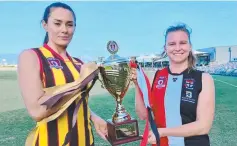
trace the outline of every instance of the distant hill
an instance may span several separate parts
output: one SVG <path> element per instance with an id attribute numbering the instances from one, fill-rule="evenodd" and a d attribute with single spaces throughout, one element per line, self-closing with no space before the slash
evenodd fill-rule
<path id="1" fill-rule="evenodd" d="M 0 54 L 0 64 L 4 61 L 2 60 L 7 60 L 5 61 L 9 64 L 17 64 L 18 56 L 18 54 Z"/>
<path id="2" fill-rule="evenodd" d="M 0 65 L 3 64 L 3 60 L 7 60 L 5 61 L 9 64 L 17 64 L 18 56 L 20 54 L 12 54 L 8 53 L 10 54 L 0 54 Z M 84 55 L 85 56 L 77 57 L 79 58 L 84 62 L 88 62 L 96 60 L 92 58 L 92 57 Z"/>

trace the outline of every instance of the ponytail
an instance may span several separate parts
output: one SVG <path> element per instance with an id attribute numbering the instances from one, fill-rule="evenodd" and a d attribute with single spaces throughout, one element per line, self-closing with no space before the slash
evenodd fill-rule
<path id="1" fill-rule="evenodd" d="M 192 51 L 189 52 L 188 61 L 188 66 L 189 70 L 194 69 L 196 66 L 196 58 L 193 53 Z"/>
<path id="2" fill-rule="evenodd" d="M 48 43 L 48 39 L 49 41 L 48 37 L 48 33 L 46 33 L 44 40 L 43 44 L 44 42 L 44 44 Z"/>

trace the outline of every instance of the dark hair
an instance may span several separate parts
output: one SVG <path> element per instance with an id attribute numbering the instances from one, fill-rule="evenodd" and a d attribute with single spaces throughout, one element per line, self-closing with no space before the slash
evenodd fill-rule
<path id="1" fill-rule="evenodd" d="M 167 35 L 171 32 L 181 31 L 185 32 L 188 36 L 190 46 L 191 45 L 192 45 L 190 37 L 190 35 L 192 32 L 191 28 L 187 26 L 187 25 L 183 23 L 181 23 L 177 24 L 178 25 L 168 27 L 168 28 L 165 32 L 165 45 L 167 40 Z M 190 51 L 188 58 L 188 68 L 190 69 L 195 68 L 196 59 L 192 51 Z"/>
<path id="2" fill-rule="evenodd" d="M 42 21 L 45 21 L 46 24 L 48 21 L 49 15 L 50 17 L 51 9 L 54 8 L 63 8 L 68 10 L 72 13 L 74 18 L 75 24 L 76 26 L 76 16 L 74 12 L 70 6 L 64 3 L 58 2 L 54 2 L 56 3 L 53 3 L 46 7 L 46 9 L 45 9 Z M 43 44 L 44 43 L 47 43 L 48 41 L 48 33 L 46 33 L 44 40 Z"/>

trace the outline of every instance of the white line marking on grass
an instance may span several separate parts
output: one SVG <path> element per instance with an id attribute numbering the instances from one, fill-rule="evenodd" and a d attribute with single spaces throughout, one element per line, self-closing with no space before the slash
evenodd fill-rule
<path id="1" fill-rule="evenodd" d="M 213 80 L 218 81 L 224 83 L 233 87 L 237 88 L 237 86 L 224 81 L 219 80 L 215 79 Z"/>
<path id="2" fill-rule="evenodd" d="M 0 139 L 0 142 L 4 142 L 10 140 L 14 140 L 16 138 L 14 137 L 6 137 L 8 138 L 4 138 Z"/>

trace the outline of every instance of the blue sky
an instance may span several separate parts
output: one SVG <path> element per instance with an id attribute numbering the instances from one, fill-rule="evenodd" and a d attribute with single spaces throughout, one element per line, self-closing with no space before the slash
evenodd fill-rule
<path id="1" fill-rule="evenodd" d="M 75 34 L 71 43 L 68 49 L 69 53 L 76 57 L 84 56 L 86 58 L 89 56 L 93 58 L 97 58 L 97 56 L 108 56 L 109 54 L 106 49 L 106 43 L 110 40 L 116 40 L 120 48 L 119 53 L 120 56 L 126 56 L 146 54 L 156 53 L 160 53 L 164 44 L 164 32 L 167 27 L 179 22 L 184 22 L 192 28 L 191 38 L 193 45 L 193 49 L 197 49 L 216 46 L 237 45 L 237 2 L 150 2 L 124 2 L 65 2 L 72 7 L 76 14 L 77 18 L 77 26 Z M 0 25 L 1 31 L 0 39 L 1 43 L 0 54 L 9 53 L 19 53 L 24 49 L 33 48 L 41 46 L 45 33 L 40 23 L 44 10 L 51 2 L 29 2 L 0 2 L 0 17 L 1 21 Z"/>

